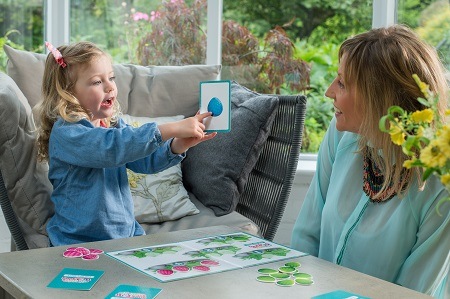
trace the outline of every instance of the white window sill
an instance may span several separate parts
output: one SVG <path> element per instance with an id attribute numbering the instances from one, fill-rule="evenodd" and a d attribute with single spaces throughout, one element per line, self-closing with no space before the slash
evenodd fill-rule
<path id="1" fill-rule="evenodd" d="M 315 172 L 316 168 L 317 154 L 311 154 L 302 153 L 299 157 L 299 161 L 298 161 L 296 174 L 299 175 L 304 174 L 309 175 L 313 175 Z"/>

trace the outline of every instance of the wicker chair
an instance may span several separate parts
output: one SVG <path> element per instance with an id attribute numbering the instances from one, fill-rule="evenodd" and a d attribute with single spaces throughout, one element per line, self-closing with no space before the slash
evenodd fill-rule
<path id="1" fill-rule="evenodd" d="M 17 250 L 25 250 L 29 249 L 20 226 L 17 218 L 7 194 L 2 174 L 0 173 L 0 205 L 7 225 L 11 234 L 12 241 L 15 241 L 10 244 Z"/>
<path id="2" fill-rule="evenodd" d="M 261 235 L 266 239 L 272 241 L 277 231 L 288 200 L 296 171 L 301 144 L 306 110 L 306 97 L 301 95 L 295 96 L 279 96 L 279 107 L 267 141 L 254 168 L 250 174 L 243 193 L 240 198 L 237 206 L 236 211 L 245 216 L 253 221 L 259 226 Z"/>

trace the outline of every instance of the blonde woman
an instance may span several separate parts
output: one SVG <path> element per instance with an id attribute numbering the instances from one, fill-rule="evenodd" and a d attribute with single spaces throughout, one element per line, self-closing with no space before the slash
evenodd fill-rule
<path id="1" fill-rule="evenodd" d="M 440 98 L 439 106 L 442 114 L 447 106 L 448 90 L 444 68 L 435 50 L 424 42 L 411 30 L 404 26 L 397 25 L 386 28 L 374 29 L 348 39 L 340 46 L 338 75 L 326 92 L 326 96 L 334 100 L 335 114 L 319 150 L 316 172 L 293 229 L 291 246 L 334 263 L 437 297 L 444 296 L 450 260 L 450 203 L 440 206 L 441 217 L 436 211 L 436 206 L 441 199 L 449 195 L 436 177 L 431 177 L 423 184 L 420 170 L 403 168 L 403 163 L 408 157 L 402 152 L 402 148 L 392 143 L 389 135 L 380 131 L 378 122 L 391 105 L 397 105 L 408 111 L 425 109 L 416 99 L 422 95 L 412 75 L 417 74 Z"/>

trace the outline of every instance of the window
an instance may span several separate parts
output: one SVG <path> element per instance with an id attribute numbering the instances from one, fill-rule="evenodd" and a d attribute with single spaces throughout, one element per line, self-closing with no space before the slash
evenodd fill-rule
<path id="1" fill-rule="evenodd" d="M 44 9 L 42 0 L 19 0 L 15 1 L 7 0 L 0 0 L 0 46 L 6 43 L 18 48 L 26 50 L 35 51 L 42 50 L 44 31 Z M 6 63 L 3 55 L 0 55 L 2 66 Z M 1 48 L 0 54 L 4 51 Z"/>
<path id="2" fill-rule="evenodd" d="M 112 55 L 115 62 L 122 62 L 146 65 L 170 65 L 205 64 L 206 56 L 206 0 L 200 1 L 185 1 L 181 0 L 161 1 L 134 1 L 126 0 L 92 1 L 70 0 L 70 38 L 71 42 L 82 40 L 90 40 L 106 50 Z"/>
<path id="3" fill-rule="evenodd" d="M 416 29 L 423 38 L 436 47 L 448 66 L 450 57 L 450 16 L 448 0 L 395 0 L 313 1 L 226 0 L 51 0 L 0 0 L 0 45 L 7 42 L 17 48 L 43 53 L 44 32 L 55 45 L 82 40 L 90 40 L 107 50 L 117 63 L 125 63 L 168 65 L 219 63 L 223 64 L 222 79 L 232 79 L 261 93 L 279 93 L 283 94 L 306 93 L 309 99 L 302 152 L 312 153 L 316 152 L 333 113 L 332 101 L 324 96 L 324 92 L 334 77 L 337 70 L 337 51 L 340 44 L 347 37 L 369 29 L 373 26 L 384 26 L 395 22 L 404 23 Z M 4 53 L 0 48 L 0 70 L 4 71 L 6 60 Z M 48 17 L 44 31 L 44 15 Z M 218 23 L 223 19 L 223 27 Z M 271 9 L 267 9 L 269 2 Z"/>
<path id="4" fill-rule="evenodd" d="M 334 114 L 332 101 L 323 95 L 337 73 L 337 53 L 340 43 L 348 37 L 372 28 L 372 15 L 373 5 L 372 1 L 310 1 L 224 0 L 224 28 L 233 28 L 227 36 L 224 31 L 222 58 L 222 78 L 236 80 L 242 84 L 263 93 L 275 93 L 288 94 L 305 93 L 308 98 L 308 105 L 302 149 L 306 153 L 315 153 Z M 290 48 L 291 42 L 296 48 Z"/>
<path id="5" fill-rule="evenodd" d="M 426 1 L 402 0 L 398 0 L 398 22 L 406 24 L 414 29 L 423 39 L 436 48 L 441 58 L 446 65 L 448 70 L 450 70 L 450 2 L 447 0 L 430 0 Z"/>

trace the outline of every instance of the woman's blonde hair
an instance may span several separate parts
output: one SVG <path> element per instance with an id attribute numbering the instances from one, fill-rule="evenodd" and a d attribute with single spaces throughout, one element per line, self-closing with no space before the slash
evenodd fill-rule
<path id="1" fill-rule="evenodd" d="M 359 152 L 367 150 L 370 157 L 384 174 L 384 182 L 380 191 L 375 196 L 375 200 L 384 192 L 396 193 L 400 195 L 408 189 L 410 178 L 415 177 L 419 179 L 420 185 L 425 185 L 420 181 L 421 171 L 417 168 L 405 170 L 402 163 L 409 158 L 402 151 L 401 147 L 392 143 L 390 135 L 379 131 L 379 119 L 387 113 L 388 108 L 393 105 L 397 105 L 408 111 L 420 110 L 426 108 L 416 99 L 423 96 L 412 75 L 417 74 L 421 80 L 429 84 L 431 91 L 439 95 L 439 110 L 442 120 L 447 107 L 448 91 L 448 84 L 445 77 L 445 69 L 435 49 L 421 40 L 411 29 L 402 25 L 394 25 L 386 28 L 373 29 L 344 41 L 339 50 L 339 58 L 344 64 L 344 82 L 356 91 L 358 111 L 362 112 L 362 122 L 360 132 Z M 390 183 L 394 182 L 391 191 L 387 191 Z M 377 154 L 381 148 L 382 155 Z"/>
<path id="2" fill-rule="evenodd" d="M 88 66 L 93 60 L 103 56 L 110 57 L 94 44 L 90 42 L 80 42 L 69 45 L 60 46 L 58 49 L 61 53 L 66 66 L 64 67 L 57 63 L 52 53 L 49 53 L 46 60 L 42 86 L 43 101 L 39 105 L 39 123 L 37 143 L 38 143 L 38 161 L 48 161 L 48 145 L 51 131 L 54 124 L 59 117 L 68 122 L 76 122 L 82 119 L 91 119 L 91 113 L 82 107 L 77 98 L 73 95 L 75 85 L 77 81 L 77 75 L 79 70 Z M 120 111 L 118 101 L 114 101 L 114 112 L 112 117 L 106 120 L 108 124 L 115 125 Z"/>

